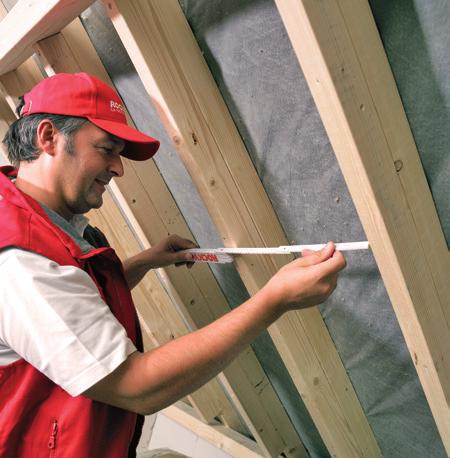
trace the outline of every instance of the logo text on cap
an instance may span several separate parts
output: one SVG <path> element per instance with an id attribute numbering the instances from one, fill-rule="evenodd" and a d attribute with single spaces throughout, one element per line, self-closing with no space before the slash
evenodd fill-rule
<path id="1" fill-rule="evenodd" d="M 112 100 L 110 100 L 110 110 L 112 111 L 119 112 L 123 114 L 125 113 L 125 109 L 124 109 L 123 105 L 120 104 Z"/>

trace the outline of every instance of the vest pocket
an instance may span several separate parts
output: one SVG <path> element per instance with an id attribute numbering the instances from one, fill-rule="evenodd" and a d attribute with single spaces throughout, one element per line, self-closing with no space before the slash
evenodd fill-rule
<path id="1" fill-rule="evenodd" d="M 55 457 L 56 451 L 56 444 L 58 428 L 58 423 L 56 419 L 55 418 L 52 422 L 51 431 L 48 443 L 48 447 L 50 450 L 50 457 Z"/>

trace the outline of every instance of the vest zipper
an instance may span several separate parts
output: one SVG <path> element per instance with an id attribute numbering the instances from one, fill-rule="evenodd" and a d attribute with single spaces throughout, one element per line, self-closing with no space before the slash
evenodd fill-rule
<path id="1" fill-rule="evenodd" d="M 52 428 L 48 444 L 48 448 L 51 449 L 55 449 L 56 445 L 56 438 L 58 427 L 58 425 L 57 420 L 53 420 L 52 424 Z"/>

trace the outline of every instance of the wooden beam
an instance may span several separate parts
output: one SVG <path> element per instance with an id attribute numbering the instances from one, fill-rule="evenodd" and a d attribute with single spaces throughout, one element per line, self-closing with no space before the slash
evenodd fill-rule
<path id="1" fill-rule="evenodd" d="M 6 100 L 5 96 L 0 87 L 0 163 L 2 164 L 9 163 L 6 152 L 3 146 L 2 141 L 8 129 L 10 124 L 16 119 L 12 110 L 9 104 Z M 0 0 L 0 21 L 6 16 L 7 10 Z"/>
<path id="2" fill-rule="evenodd" d="M 29 59 L 16 70 L 0 76 L 0 152 L 7 163 L 8 161 L 6 153 L 1 142 L 10 124 L 16 120 L 15 109 L 17 102 L 17 97 L 22 95 L 42 78 L 41 74 L 33 61 Z M 0 0 L 0 23 L 6 16 L 8 12 L 6 8 Z"/>
<path id="3" fill-rule="evenodd" d="M 81 71 L 86 71 L 103 79 L 110 82 L 110 78 L 104 67 L 81 22 L 79 19 L 75 19 L 59 33 L 38 42 L 34 47 L 38 58 L 46 70 L 48 75 L 52 75 L 56 72 L 66 72 L 73 73 Z"/>
<path id="4" fill-rule="evenodd" d="M 0 76 L 0 88 L 6 94 L 6 100 L 11 109 L 15 112 L 18 101 L 18 97 L 23 95 L 33 87 L 42 78 L 42 74 L 34 61 L 32 57 L 31 57 L 17 68 L 17 69 L 4 74 Z"/>
<path id="5" fill-rule="evenodd" d="M 287 449 L 293 449 L 297 457 L 305 457 L 307 454 L 279 400 L 262 369 L 253 351 L 249 347 L 219 377 L 238 412 L 266 455 L 275 456 Z M 176 233 L 189 238 L 193 237 L 153 162 L 137 163 L 125 161 L 125 178 L 117 181 L 117 186 L 126 198 L 121 206 L 122 210 L 127 207 L 131 208 L 130 218 L 138 214 L 133 230 L 142 235 L 141 241 L 144 246 L 154 244 L 169 233 Z M 185 320 L 191 321 L 194 328 L 203 326 L 230 310 L 228 305 L 218 284 L 208 267 L 204 265 L 189 270 L 172 268 L 167 270 L 168 284 L 172 284 L 173 294 L 180 298 L 178 307 L 183 308 Z M 50 72 L 85 70 L 108 82 L 109 78 L 81 24 L 76 20 L 59 34 L 38 43 L 36 47 L 39 57 Z M 238 429 L 238 425 L 225 403 L 222 417 L 225 424 Z M 115 197 L 120 200 L 120 196 L 115 193 Z"/>
<path id="6" fill-rule="evenodd" d="M 5 99 L 3 94 L 0 91 L 0 150 L 1 162 L 4 164 L 9 163 L 6 152 L 3 146 L 2 141 L 9 127 L 16 119 L 13 112 L 8 104 Z"/>
<path id="7" fill-rule="evenodd" d="M 304 0 L 275 0 L 321 116 L 367 235 L 447 452 L 450 455 L 450 337 L 450 266 L 447 246 L 420 160 L 368 2 L 358 0 L 328 1 Z"/>
<path id="8" fill-rule="evenodd" d="M 219 424 L 206 425 L 199 419 L 194 410 L 184 403 L 179 402 L 174 405 L 162 410 L 160 413 L 192 431 L 200 437 L 216 447 L 234 457 L 245 458 L 260 458 L 263 456 L 259 448 L 255 442 Z"/>
<path id="9" fill-rule="evenodd" d="M 227 246 L 275 246 L 288 243 L 284 234 L 224 103 L 177 1 L 144 1 L 104 0 L 106 8 L 145 86 L 199 191 L 224 241 Z M 379 449 L 351 384 L 317 308 L 289 314 L 271 327 L 271 335 L 331 454 L 344 457 L 380 456 Z M 235 263 L 250 293 L 255 293 L 286 260 L 273 257 L 242 257 Z"/>
<path id="10" fill-rule="evenodd" d="M 18 69 L 15 69 L 3 75 L 0 74 L 0 89 L 3 91 L 6 101 L 14 113 L 17 103 L 17 98 L 33 87 L 42 77 L 42 75 L 32 58 L 27 60 L 27 61 L 20 65 Z M 0 30 L 4 19 L 7 15 L 7 10 L 0 1 Z"/>
<path id="11" fill-rule="evenodd" d="M 10 71 L 14 70 L 33 54 L 32 46 L 38 41 L 53 34 L 58 32 L 89 6 L 94 0 L 19 0 L 7 15 L 0 23 L 0 35 L 2 39 L 0 43 L 0 75 Z"/>
<path id="12" fill-rule="evenodd" d="M 1 134 L 4 135 L 7 129 L 16 119 L 15 114 L 11 107 L 6 101 L 6 97 L 2 90 L 0 92 L 0 114 L 1 130 Z"/>

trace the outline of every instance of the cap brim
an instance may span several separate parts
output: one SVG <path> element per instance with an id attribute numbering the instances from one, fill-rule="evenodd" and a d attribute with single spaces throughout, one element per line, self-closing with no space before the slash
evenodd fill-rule
<path id="1" fill-rule="evenodd" d="M 87 117 L 88 120 L 98 127 L 113 135 L 126 141 L 127 142 L 121 155 L 130 159 L 138 161 L 146 160 L 152 157 L 157 151 L 160 145 L 159 141 L 142 133 L 135 129 L 125 124 L 117 122 L 101 119 Z"/>

